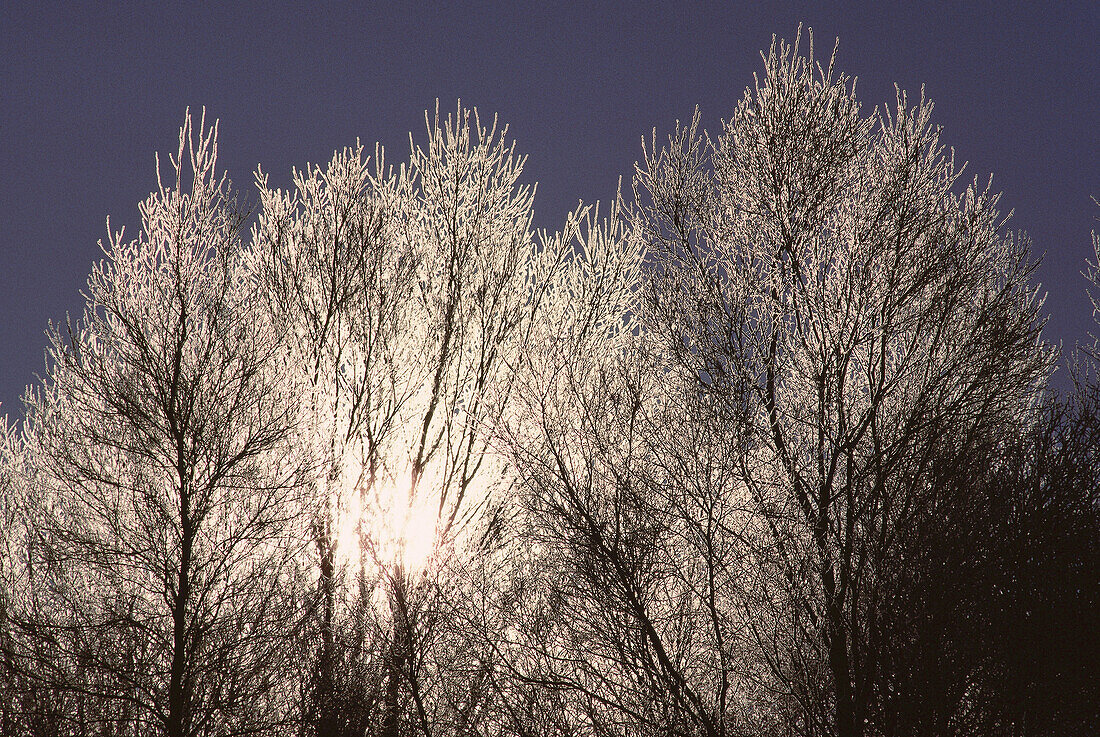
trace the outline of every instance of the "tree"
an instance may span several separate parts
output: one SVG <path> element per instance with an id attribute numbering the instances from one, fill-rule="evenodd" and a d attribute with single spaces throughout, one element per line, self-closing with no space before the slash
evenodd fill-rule
<path id="1" fill-rule="evenodd" d="M 489 650 L 476 650 L 468 632 L 456 624 L 472 615 L 458 610 L 475 599 L 456 572 L 476 569 L 500 510 L 512 478 L 490 446 L 492 431 L 508 413 L 526 347 L 561 295 L 552 288 L 572 239 L 562 236 L 537 238 L 531 229 L 533 190 L 518 183 L 524 161 L 495 122 L 488 128 L 461 106 L 455 115 L 427 121 L 428 140 L 396 174 L 384 168 L 380 149 L 372 172 L 359 148 L 338 154 L 327 167 L 295 174 L 293 192 L 273 191 L 260 176 L 262 210 L 253 237 L 257 270 L 280 323 L 285 325 L 292 365 L 300 368 L 302 441 L 318 463 L 308 480 L 314 512 L 312 535 L 318 606 L 317 679 L 305 718 L 318 733 L 425 733 L 470 729 L 485 706 Z"/>
<path id="2" fill-rule="evenodd" d="M 740 474 L 761 525 L 749 545 L 777 586 L 754 604 L 760 608 L 756 637 L 789 642 L 784 659 L 772 665 L 802 705 L 807 731 L 845 736 L 865 733 L 894 685 L 882 670 L 879 631 L 890 628 L 888 602 L 894 586 L 905 585 L 904 533 L 914 514 L 936 502 L 939 464 L 960 463 L 1000 435 L 1026 425 L 1051 367 L 1052 353 L 1039 342 L 1040 322 L 1025 239 L 1008 233 L 996 207 L 998 196 L 974 183 L 957 193 L 960 171 L 940 143 L 928 100 L 912 104 L 899 92 L 895 110 L 862 116 L 850 79 L 814 61 L 812 39 L 807 57 L 785 43 L 774 44 L 765 58 L 765 78 L 748 91 L 716 140 L 700 137 L 697 117 L 660 151 L 652 146 L 638 172 L 639 222 L 657 262 L 648 293 L 647 328 L 662 337 L 675 372 L 688 377 L 713 406 L 713 419 L 742 451 Z"/>
<path id="3" fill-rule="evenodd" d="M 498 570 L 489 613 L 504 621 L 492 629 L 479 620 L 476 628 L 500 633 L 491 646 L 499 665 L 498 681 L 504 683 L 494 719 L 505 734 L 573 734 L 579 729 L 601 734 L 634 720 L 639 729 L 647 724 L 645 710 L 660 710 L 659 702 L 645 703 L 653 693 L 640 685 L 628 695 L 615 690 L 634 674 L 622 649 L 626 638 L 634 645 L 633 630 L 606 607 L 607 599 L 630 587 L 615 574 L 630 575 L 600 555 L 609 551 L 602 538 L 608 514 L 600 494 L 608 484 L 623 483 L 618 462 L 633 449 L 629 415 L 638 393 L 653 389 L 632 384 L 638 372 L 629 368 L 637 326 L 633 312 L 644 256 L 643 243 L 628 232 L 618 202 L 603 221 L 594 212 L 563 242 L 571 253 L 546 297 L 548 306 L 524 353 L 524 381 L 517 387 L 514 406 L 498 434 L 499 447 L 507 454 L 520 482 L 519 513 L 508 522 L 507 565 Z M 642 451 L 635 460 L 642 465 L 653 458 Z M 634 540 L 642 547 L 653 540 Z M 654 528 L 661 520 L 646 521 Z"/>
<path id="4" fill-rule="evenodd" d="M 30 485 L 40 488 L 43 515 L 31 565 L 38 595 L 49 601 L 24 622 L 27 630 L 52 646 L 27 652 L 44 684 L 77 699 L 67 728 L 77 732 L 160 733 L 172 737 L 250 732 L 278 722 L 278 689 L 270 671 L 280 649 L 277 634 L 285 624 L 281 580 L 295 549 L 286 532 L 296 512 L 294 454 L 286 445 L 293 418 L 275 375 L 285 370 L 275 331 L 242 266 L 241 221 L 225 177 L 216 173 L 217 131 L 200 120 L 197 134 L 187 115 L 171 165 L 173 181 L 159 186 L 141 206 L 142 230 L 134 241 L 112 233 L 88 282 L 87 304 L 80 322 L 52 328 L 47 377 L 26 399 L 26 428 Z"/>
<path id="5" fill-rule="evenodd" d="M 368 704 L 377 699 L 378 673 L 368 654 L 358 650 L 366 633 L 342 633 L 342 626 L 351 623 L 357 566 L 360 596 L 367 596 L 367 549 L 355 554 L 364 535 L 364 496 L 378 485 L 393 482 L 394 469 L 386 464 L 401 411 L 417 390 L 417 378 L 408 372 L 405 333 L 412 328 L 409 304 L 413 299 L 415 256 L 396 242 L 405 183 L 385 174 L 380 152 L 373 174 L 360 148 L 337 153 L 325 169 L 316 166 L 295 174 L 293 192 L 269 189 L 265 175 L 258 174 L 261 210 L 251 238 L 254 244 L 252 270 L 283 332 L 290 371 L 286 378 L 298 402 L 297 444 L 306 449 L 313 463 L 305 476 L 310 520 L 308 535 L 314 554 L 311 569 L 302 572 L 307 581 L 316 577 L 316 588 L 305 593 L 307 627 L 303 632 L 308 649 L 318 639 L 316 654 L 303 655 L 303 678 L 308 696 L 301 718 L 321 735 L 363 732 L 372 715 Z"/>
<path id="6" fill-rule="evenodd" d="M 1069 367 L 1074 388 L 1068 395 L 1049 402 L 1031 432 L 1009 447 L 1009 461 L 998 465 L 994 480 L 995 493 L 1009 507 L 1008 524 L 990 534 L 998 538 L 997 553 L 1001 563 L 992 605 L 990 648 L 996 663 L 987 690 L 1025 734 L 1090 734 L 1100 729 L 1100 717 L 1094 705 L 1100 701 L 1100 685 L 1093 666 L 1100 654 L 1100 636 L 1094 622 L 1100 605 L 1100 385 L 1097 381 L 1097 355 L 1095 342 L 1078 349 Z M 1092 233 L 1094 257 L 1083 273 L 1092 288 L 1100 286 L 1100 234 Z M 1096 294 L 1090 290 L 1095 319 L 1100 318 Z"/>
<path id="7" fill-rule="evenodd" d="M 18 446 L 6 415 L 0 418 L 0 692 L 10 696 L 0 707 L 0 734 L 14 734 L 28 709 L 18 704 L 18 698 L 24 691 L 19 665 L 14 656 L 16 636 L 10 618 L 10 611 L 17 605 L 13 600 L 18 590 L 26 587 L 26 580 L 20 580 L 22 552 L 25 546 L 25 531 L 22 524 L 25 520 L 22 508 L 23 499 L 18 483 Z"/>

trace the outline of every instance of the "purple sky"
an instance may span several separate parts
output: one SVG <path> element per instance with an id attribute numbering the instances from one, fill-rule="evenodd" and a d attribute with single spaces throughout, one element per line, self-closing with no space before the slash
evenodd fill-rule
<path id="1" fill-rule="evenodd" d="M 382 141 L 394 162 L 406 156 L 409 130 L 423 141 L 423 112 L 439 98 L 445 111 L 459 99 L 508 123 L 519 150 L 529 155 L 526 179 L 539 182 L 535 224 L 554 228 L 577 200 L 608 200 L 640 154 L 640 138 L 654 127 L 664 134 L 698 104 L 709 128 L 731 114 L 773 33 L 791 38 L 799 21 L 813 28 L 822 52 L 840 37 L 839 68 L 859 77 L 858 91 L 866 108 L 892 100 L 895 81 L 915 95 L 924 83 L 946 143 L 983 179 L 993 172 L 1005 209 L 1015 209 L 1014 227 L 1026 230 L 1045 259 L 1039 275 L 1048 296 L 1048 338 L 1070 345 L 1085 340 L 1093 322 L 1080 271 L 1090 253 L 1100 188 L 1100 3 L 1042 3 L 879 3 L 830 5 L 791 3 L 566 3 L 424 4 L 424 10 L 377 3 L 385 9 L 236 3 L 226 10 L 128 6 L 123 3 L 9 3 L 0 7 L 0 401 L 8 413 L 19 415 L 21 389 L 43 371 L 46 323 L 80 313 L 83 288 L 108 217 L 133 233 L 140 224 L 136 206 L 154 186 L 153 153 L 171 151 L 187 105 L 220 119 L 221 162 L 238 185 L 249 189 L 257 162 L 284 186 L 291 167 L 327 160 L 338 146 Z"/>

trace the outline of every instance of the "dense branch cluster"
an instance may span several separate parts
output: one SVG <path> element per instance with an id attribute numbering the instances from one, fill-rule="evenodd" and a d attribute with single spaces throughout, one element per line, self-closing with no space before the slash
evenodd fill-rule
<path id="1" fill-rule="evenodd" d="M 1060 356 L 1042 340 L 1042 313 L 1025 236 L 1009 231 L 991 188 L 963 180 L 923 97 L 864 112 L 850 79 L 794 42 L 764 53 L 764 71 L 715 136 L 702 131 L 698 113 L 663 144 L 647 142 L 630 191 L 604 210 L 580 205 L 553 234 L 532 229 L 534 189 L 520 182 L 524 162 L 502 128 L 466 110 L 427 119 L 427 139 L 396 169 L 357 145 L 294 174 L 285 191 L 258 170 L 256 210 L 244 210 L 217 165 L 217 128 L 186 118 L 165 179 L 142 205 L 138 237 L 111 232 L 88 283 L 83 315 L 50 328 L 47 375 L 26 394 L 23 424 L 0 423 L 0 735 L 626 736 L 1084 734 L 1100 728 L 1096 613 L 1100 598 L 1100 404 L 1094 354 L 1080 354 L 1072 397 L 1054 397 L 1046 386 Z"/>

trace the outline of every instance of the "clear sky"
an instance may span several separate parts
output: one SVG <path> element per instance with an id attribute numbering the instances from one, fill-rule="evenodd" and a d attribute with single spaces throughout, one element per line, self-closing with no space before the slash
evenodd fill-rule
<path id="1" fill-rule="evenodd" d="M 991 172 L 1016 228 L 1026 230 L 1045 259 L 1039 275 L 1048 297 L 1048 339 L 1069 345 L 1086 340 L 1093 323 L 1081 271 L 1091 251 L 1090 234 L 1100 210 L 1089 198 L 1100 193 L 1100 3 L 947 2 L 838 4 L 781 2 L 433 3 L 226 3 L 220 8 L 179 3 L 7 3 L 0 6 L 0 395 L 1 411 L 19 416 L 22 388 L 44 370 L 45 327 L 81 311 L 82 291 L 109 214 L 113 227 L 139 228 L 137 205 L 154 186 L 153 153 L 171 151 L 187 105 L 220 119 L 221 163 L 249 194 L 257 163 L 285 186 L 291 167 L 327 161 L 336 147 L 381 141 L 395 162 L 407 155 L 409 131 L 422 141 L 425 108 L 453 109 L 457 99 L 508 122 L 518 150 L 529 155 L 525 177 L 539 182 L 535 224 L 553 229 L 576 203 L 613 198 L 620 174 L 628 182 L 643 134 L 666 133 L 698 105 L 709 128 L 730 115 L 774 34 L 791 38 L 799 22 L 811 27 L 824 53 L 840 38 L 838 67 L 859 78 L 858 91 L 866 108 L 892 100 L 894 83 L 916 95 L 924 84 L 947 142 L 983 181 Z"/>

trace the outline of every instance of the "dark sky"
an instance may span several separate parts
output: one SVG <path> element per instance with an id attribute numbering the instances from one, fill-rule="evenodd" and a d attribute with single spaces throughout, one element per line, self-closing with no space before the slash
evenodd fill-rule
<path id="1" fill-rule="evenodd" d="M 1082 270 L 1099 210 L 1089 199 L 1100 190 L 1100 3 L 779 3 L 439 3 L 407 8 L 398 4 L 226 4 L 226 10 L 157 2 L 141 7 L 118 3 L 7 3 L 0 8 L 0 404 L 17 416 L 22 388 L 43 371 L 46 323 L 80 313 L 82 291 L 108 217 L 133 233 L 140 224 L 136 206 L 154 186 L 153 153 L 171 151 L 187 105 L 220 119 L 221 162 L 238 185 L 249 188 L 257 162 L 284 186 L 291 167 L 327 161 L 336 147 L 382 141 L 394 162 L 407 155 L 409 130 L 423 141 L 423 112 L 438 100 L 446 111 L 459 99 L 508 123 L 519 150 L 529 155 L 525 176 L 539 183 L 535 224 L 554 228 L 577 201 L 609 200 L 640 154 L 640 139 L 654 127 L 664 134 L 698 104 L 709 127 L 731 114 L 773 33 L 792 38 L 799 21 L 813 28 L 822 51 L 840 37 L 839 68 L 858 77 L 860 97 L 866 108 L 892 100 L 894 83 L 916 95 L 924 83 L 946 143 L 983 179 L 992 173 L 1018 228 L 1026 230 L 1045 259 L 1040 274 L 1050 316 L 1048 338 L 1070 345 L 1086 339 L 1092 323 Z"/>

